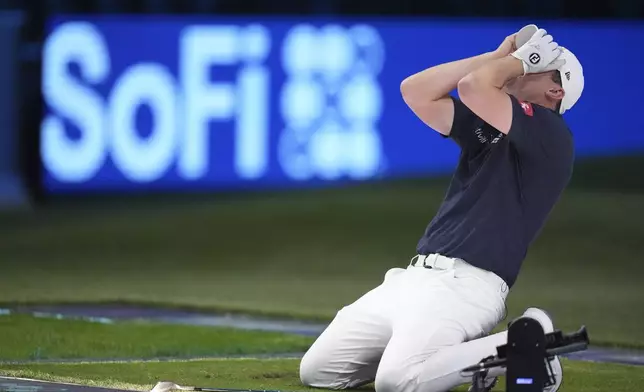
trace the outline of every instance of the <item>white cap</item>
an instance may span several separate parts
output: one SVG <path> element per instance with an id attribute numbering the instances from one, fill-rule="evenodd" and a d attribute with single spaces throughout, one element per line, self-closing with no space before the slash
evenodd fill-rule
<path id="1" fill-rule="evenodd" d="M 575 55 L 566 48 L 562 47 L 563 51 L 560 58 L 565 60 L 567 62 L 557 70 L 561 73 L 562 87 L 565 93 L 561 103 L 560 112 L 561 114 L 573 107 L 573 106 L 579 99 L 584 88 L 584 82 L 583 67 Z"/>
<path id="2" fill-rule="evenodd" d="M 561 66 L 559 70 L 565 95 L 561 102 L 560 113 L 561 114 L 570 109 L 577 102 L 581 95 L 584 87 L 584 82 L 583 69 L 580 63 L 574 54 L 566 48 L 562 47 L 563 51 L 560 58 L 566 61 L 565 65 Z M 538 29 L 537 25 L 531 24 L 523 27 L 517 34 L 515 40 L 517 48 L 523 46 L 534 34 Z"/>

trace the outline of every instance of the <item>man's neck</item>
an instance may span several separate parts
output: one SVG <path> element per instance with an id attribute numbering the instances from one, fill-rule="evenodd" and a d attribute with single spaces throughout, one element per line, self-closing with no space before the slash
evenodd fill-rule
<path id="1" fill-rule="evenodd" d="M 551 101 L 546 98 L 542 98 L 544 99 L 526 99 L 528 100 L 523 99 L 523 101 L 526 101 L 546 108 L 556 112 L 556 106 L 557 106 L 556 102 Z"/>

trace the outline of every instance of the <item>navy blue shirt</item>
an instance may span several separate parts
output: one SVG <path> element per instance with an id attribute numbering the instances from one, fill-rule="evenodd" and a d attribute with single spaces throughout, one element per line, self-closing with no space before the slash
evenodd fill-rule
<path id="1" fill-rule="evenodd" d="M 519 101 L 511 95 L 513 117 L 510 131 L 505 135 L 478 117 L 458 99 L 454 98 L 454 117 L 450 136 L 461 148 L 460 158 L 443 203 L 418 243 L 417 252 L 421 254 L 439 253 L 449 257 L 460 258 L 473 265 L 496 273 L 511 287 L 515 282 L 529 246 L 541 230 L 547 218 L 571 178 L 574 158 L 574 148 L 572 135 L 561 115 L 550 109 L 537 105 Z"/>

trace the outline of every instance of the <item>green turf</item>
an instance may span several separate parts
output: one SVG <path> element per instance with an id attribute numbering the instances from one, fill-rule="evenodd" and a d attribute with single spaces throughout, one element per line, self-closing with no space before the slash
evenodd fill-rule
<path id="1" fill-rule="evenodd" d="M 181 385 L 190 385 L 229 388 L 279 389 L 289 391 L 303 391 L 312 389 L 301 386 L 298 375 L 298 360 L 291 359 L 271 360 L 243 359 L 239 360 L 205 360 L 182 362 L 112 363 L 86 364 L 42 364 L 23 366 L 14 366 L 0 365 L 0 375 L 4 375 L 48 380 L 79 383 L 89 385 L 141 390 L 149 390 L 159 381 L 172 381 Z M 639 392 L 644 381 L 644 367 L 564 361 L 565 377 L 561 392 Z M 500 391 L 504 390 L 504 385 L 502 380 L 495 390 Z M 465 391 L 467 387 L 460 387 L 458 391 Z M 363 389 L 373 390 L 372 385 Z"/>
<path id="2" fill-rule="evenodd" d="M 416 243 L 438 206 L 445 191 L 444 183 L 412 181 L 323 191 L 260 195 L 252 197 L 206 197 L 127 200 L 56 204 L 37 214 L 6 215 L 0 221 L 0 300 L 6 302 L 37 302 L 120 301 L 235 310 L 328 319 L 341 307 L 381 282 L 388 267 L 405 266 L 414 254 Z M 530 252 L 518 282 L 509 297 L 509 319 L 519 314 L 528 306 L 542 306 L 553 314 L 558 327 L 572 331 L 586 323 L 593 343 L 644 347 L 644 293 L 642 256 L 644 252 L 644 196 L 630 184 L 624 191 L 608 190 L 603 187 L 574 187 L 568 190 Z"/>
<path id="3" fill-rule="evenodd" d="M 144 358 L 214 356 L 225 355 L 303 352 L 311 345 L 313 338 L 274 332 L 263 332 L 221 328 L 124 322 L 105 324 L 76 320 L 65 320 L 38 318 L 22 315 L 0 316 L 0 361 L 12 360 L 110 358 Z"/>

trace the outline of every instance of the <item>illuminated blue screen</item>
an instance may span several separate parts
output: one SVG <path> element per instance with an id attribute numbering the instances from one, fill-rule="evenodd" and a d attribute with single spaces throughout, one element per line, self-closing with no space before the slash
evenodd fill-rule
<path id="1" fill-rule="evenodd" d="M 149 190 L 182 191 L 321 186 L 344 182 L 448 173 L 455 165 L 459 151 L 453 142 L 440 137 L 414 116 L 400 97 L 399 86 L 404 77 L 436 64 L 494 50 L 504 37 L 524 25 L 520 22 L 461 20 L 333 20 L 206 18 L 113 17 L 83 19 L 61 18 L 52 21 L 43 51 L 43 93 L 47 109 L 41 128 L 41 152 L 44 188 L 51 193 Z M 636 50 L 644 40 L 644 25 L 547 22 L 543 24 L 561 44 L 573 50 L 584 66 L 587 87 L 578 104 L 565 115 L 574 134 L 578 156 L 611 155 L 644 149 L 644 131 L 639 116 L 644 74 L 626 66 L 644 64 L 644 51 Z M 610 45 L 612 53 L 619 53 L 619 69 L 613 56 L 599 56 L 598 45 Z"/>

